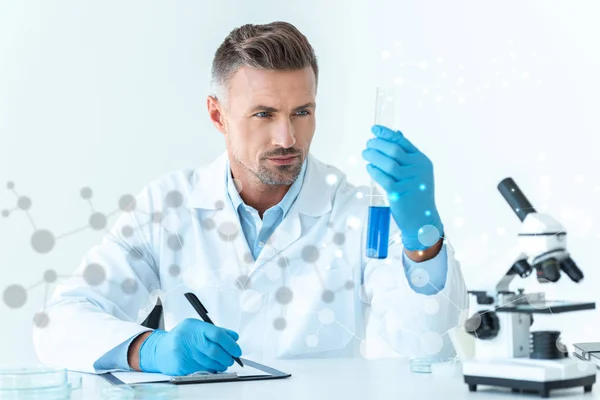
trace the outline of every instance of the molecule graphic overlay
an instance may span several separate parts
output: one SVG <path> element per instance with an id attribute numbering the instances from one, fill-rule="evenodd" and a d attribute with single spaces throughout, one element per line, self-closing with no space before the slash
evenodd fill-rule
<path id="1" fill-rule="evenodd" d="M 199 221 L 196 213 L 184 205 L 187 195 L 176 190 L 161 192 L 160 210 L 144 211 L 134 196 L 124 195 L 119 198 L 117 210 L 104 214 L 95 209 L 92 202 L 92 189 L 82 188 L 79 195 L 90 204 L 90 216 L 86 225 L 61 234 L 37 227 L 29 212 L 32 204 L 31 200 L 18 194 L 12 182 L 7 187 L 17 196 L 17 207 L 2 213 L 6 217 L 19 210 L 26 212 L 33 229 L 31 244 L 35 252 L 47 254 L 63 239 L 86 229 L 102 232 L 125 248 L 125 258 L 130 267 L 137 272 L 150 273 L 150 268 L 140 269 L 144 266 L 152 265 L 168 272 L 160 278 L 181 282 L 177 285 L 153 288 L 146 305 L 138 311 L 138 322 L 144 321 L 159 299 L 162 303 L 180 285 L 201 291 L 204 287 L 216 291 L 235 291 L 243 314 L 251 318 L 254 313 L 265 311 L 267 328 L 272 336 L 304 333 L 300 347 L 309 352 L 319 351 L 332 336 L 346 343 L 356 340 L 364 357 L 368 348 L 377 348 L 384 342 L 383 333 L 376 337 L 369 337 L 354 326 L 354 317 L 349 317 L 350 310 L 355 299 L 368 305 L 370 301 L 359 278 L 364 246 L 361 241 L 365 231 L 362 218 L 350 214 L 342 220 L 324 222 L 321 240 L 302 242 L 303 237 L 293 238 L 284 230 L 276 230 L 264 243 L 260 242 L 262 263 L 259 269 L 252 253 L 238 253 L 240 241 L 246 241 L 238 220 L 221 220 L 215 215 L 227 205 L 221 200 L 217 201 L 215 214 L 206 216 Z M 3 290 L 3 301 L 9 308 L 18 309 L 26 304 L 28 291 L 41 284 L 46 287 L 62 278 L 80 278 L 93 290 L 106 290 L 106 296 L 124 297 L 138 294 L 146 277 L 126 276 L 118 280 L 111 278 L 102 262 L 88 262 L 77 275 L 61 276 L 52 270 L 44 271 L 42 281 L 27 288 L 18 284 L 10 285 Z M 199 222 L 201 239 L 215 246 L 214 250 L 233 259 L 210 269 L 187 256 L 199 248 L 187 229 L 192 221 Z M 441 350 L 444 333 L 430 332 L 425 333 L 411 332 L 410 325 L 387 314 L 385 323 L 419 339 L 421 348 L 428 354 L 435 355 Z M 415 313 L 430 316 L 439 313 L 440 301 L 451 300 L 442 298 L 428 300 L 420 310 L 411 310 Z M 415 287 L 432 285 L 425 270 L 417 269 L 409 278 Z M 53 323 L 46 312 L 45 307 L 33 316 L 35 327 L 44 328 Z M 162 246 L 162 250 L 155 252 L 169 255 L 169 263 L 160 266 L 147 250 L 156 246 Z M 112 230 L 107 229 L 109 218 L 119 212 L 125 216 L 125 223 Z M 298 313 L 311 321 L 309 326 L 298 326 Z M 326 177 L 327 184 L 336 185 L 340 179 L 333 174 Z M 180 322 L 167 312 L 163 319 L 171 324 Z M 285 252 L 286 247 L 295 242 L 301 251 Z M 367 199 L 367 189 L 355 193 L 356 199 Z M 401 238 L 397 235 L 391 238 L 390 244 L 399 243 Z M 391 262 L 397 263 L 401 269 L 401 259 L 395 257 Z M 430 235 L 423 235 L 423 241 L 432 241 Z M 242 191 L 238 182 L 235 187 Z"/>
<path id="2" fill-rule="evenodd" d="M 540 87 L 543 83 L 542 77 L 537 70 L 540 64 L 541 55 L 536 51 L 527 52 L 521 49 L 515 41 L 509 40 L 502 52 L 488 59 L 480 59 L 473 62 L 465 62 L 451 63 L 452 55 L 445 56 L 441 54 L 431 59 L 416 59 L 405 56 L 402 41 L 396 41 L 393 47 L 382 49 L 380 56 L 380 66 L 388 72 L 381 75 L 393 74 L 389 78 L 389 84 L 403 88 L 403 93 L 414 95 L 417 108 L 421 109 L 428 106 L 438 107 L 446 103 L 455 103 L 462 107 L 469 104 L 484 102 L 495 96 L 494 91 L 506 91 L 515 85 L 527 85 L 533 87 Z"/>
<path id="3" fill-rule="evenodd" d="M 58 235 L 47 229 L 38 227 L 31 214 L 32 200 L 28 197 L 17 192 L 15 182 L 7 182 L 6 188 L 14 194 L 17 199 L 17 205 L 12 209 L 4 209 L 1 213 L 2 217 L 9 218 L 13 213 L 21 211 L 25 213 L 33 229 L 30 243 L 33 250 L 40 254 L 49 254 L 55 247 L 58 241 L 87 229 L 104 232 L 110 234 L 107 226 L 109 218 L 120 211 L 128 211 L 135 207 L 135 198 L 130 195 L 124 195 L 119 200 L 119 208 L 107 214 L 95 210 L 92 201 L 92 190 L 88 187 L 82 188 L 80 192 L 82 199 L 88 202 L 90 209 L 90 215 L 86 225 L 80 227 Z M 24 306 L 28 298 L 27 292 L 44 283 L 45 287 L 44 306 L 41 311 L 35 314 L 33 320 L 35 325 L 40 328 L 46 327 L 49 323 L 48 315 L 44 311 L 48 295 L 49 285 L 55 283 L 61 278 L 70 278 L 72 275 L 58 275 L 55 270 L 49 269 L 44 272 L 41 280 L 27 288 L 18 284 L 13 284 L 6 287 L 3 293 L 3 301 L 10 308 L 16 309 Z M 103 280 L 104 269 L 98 265 L 95 269 L 93 266 L 87 270 L 86 281 L 95 283 Z"/>

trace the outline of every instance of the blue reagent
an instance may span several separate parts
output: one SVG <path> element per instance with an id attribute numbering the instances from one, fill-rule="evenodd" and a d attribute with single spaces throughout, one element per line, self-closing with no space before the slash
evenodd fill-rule
<path id="1" fill-rule="evenodd" d="M 367 257 L 378 259 L 385 259 L 388 255 L 389 229 L 390 223 L 390 210 L 389 206 L 370 206 L 369 209 L 368 220 L 367 243 Z"/>

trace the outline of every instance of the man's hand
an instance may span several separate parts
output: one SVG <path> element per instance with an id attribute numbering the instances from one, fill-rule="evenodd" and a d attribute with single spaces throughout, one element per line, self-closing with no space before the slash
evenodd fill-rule
<path id="1" fill-rule="evenodd" d="M 196 319 L 186 319 L 170 331 L 155 330 L 143 340 L 143 336 L 138 337 L 143 341 L 140 346 L 139 341 L 135 340 L 129 349 L 139 349 L 139 364 L 134 357 L 130 358 L 130 366 L 135 369 L 138 363 L 140 371 L 149 372 L 157 372 L 169 375 L 185 375 L 199 371 L 222 372 L 234 363 L 233 357 L 240 357 L 242 353 L 240 347 L 236 342 L 239 338 L 238 334 L 230 330 L 218 327 Z"/>
<path id="2" fill-rule="evenodd" d="M 426 155 L 421 152 L 399 131 L 395 131 L 380 125 L 374 125 L 371 130 L 376 137 L 371 139 L 367 143 L 367 147 L 362 154 L 364 159 L 369 162 L 367 170 L 371 177 L 387 192 L 390 203 L 390 210 L 402 234 L 402 240 L 406 250 L 410 252 L 426 250 L 439 242 L 444 233 L 443 226 L 435 204 L 433 164 Z"/>

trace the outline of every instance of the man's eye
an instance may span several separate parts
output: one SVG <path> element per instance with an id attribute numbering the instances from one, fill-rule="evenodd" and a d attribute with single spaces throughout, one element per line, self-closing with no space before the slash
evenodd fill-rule
<path id="1" fill-rule="evenodd" d="M 271 114 L 268 112 L 259 112 L 254 115 L 260 118 L 265 118 L 270 116 Z"/>
<path id="2" fill-rule="evenodd" d="M 267 118 L 272 116 L 273 115 L 269 112 L 260 112 L 253 115 L 260 118 Z M 296 113 L 296 115 L 305 116 L 311 115 L 309 110 L 301 110 Z"/>

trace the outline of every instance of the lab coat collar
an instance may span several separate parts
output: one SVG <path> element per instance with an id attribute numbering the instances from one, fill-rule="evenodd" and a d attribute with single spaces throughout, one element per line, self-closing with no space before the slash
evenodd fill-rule
<path id="1" fill-rule="evenodd" d="M 210 210 L 224 209 L 227 193 L 226 181 L 228 154 L 224 151 L 213 163 L 201 167 L 196 170 L 195 185 L 188 199 L 188 207 Z M 334 185 L 329 185 L 326 180 L 327 167 L 310 153 L 307 158 L 306 173 L 302 187 L 293 207 L 300 214 L 316 217 L 324 215 L 332 209 L 332 202 Z"/>
<path id="2" fill-rule="evenodd" d="M 282 212 L 282 219 L 286 216 L 290 208 L 297 198 L 303 184 L 306 168 L 307 160 L 303 161 L 301 170 L 297 178 L 293 183 L 283 198 L 275 207 L 279 207 Z M 239 211 L 240 206 L 245 205 L 233 181 L 229 162 L 227 160 L 226 165 L 226 184 L 228 193 L 233 206 L 237 213 Z"/>

